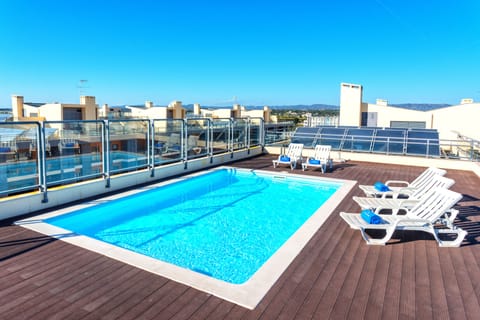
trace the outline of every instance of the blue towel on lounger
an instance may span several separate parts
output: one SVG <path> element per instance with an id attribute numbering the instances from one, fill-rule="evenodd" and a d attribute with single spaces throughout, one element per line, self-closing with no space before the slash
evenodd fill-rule
<path id="1" fill-rule="evenodd" d="M 287 162 L 289 162 L 291 160 L 290 157 L 286 156 L 287 155 L 283 155 L 280 157 L 280 161 Z"/>
<path id="2" fill-rule="evenodd" d="M 361 216 L 367 223 L 372 224 L 382 224 L 383 222 L 382 218 L 369 209 L 366 209 L 361 211 Z"/>
<path id="3" fill-rule="evenodd" d="M 377 181 L 376 183 L 375 181 L 374 188 L 377 190 L 383 192 L 390 191 L 390 188 L 386 185 L 383 183 L 379 181 Z"/>
<path id="4" fill-rule="evenodd" d="M 309 164 L 318 165 L 320 164 L 320 160 L 314 159 L 309 159 Z"/>

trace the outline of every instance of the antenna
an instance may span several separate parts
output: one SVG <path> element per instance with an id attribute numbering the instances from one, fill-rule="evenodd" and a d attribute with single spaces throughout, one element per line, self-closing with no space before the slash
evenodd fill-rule
<path id="1" fill-rule="evenodd" d="M 82 96 L 85 94 L 85 90 L 83 90 L 89 87 L 85 84 L 87 84 L 88 80 L 84 79 L 80 80 L 79 81 L 79 85 L 78 83 L 77 88 L 79 88 L 79 95 Z"/>

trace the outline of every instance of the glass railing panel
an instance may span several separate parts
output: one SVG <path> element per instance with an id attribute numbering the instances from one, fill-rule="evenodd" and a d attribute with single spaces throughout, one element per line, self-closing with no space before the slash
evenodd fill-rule
<path id="1" fill-rule="evenodd" d="M 38 189 L 41 183 L 40 170 L 40 156 L 36 148 L 40 143 L 40 124 L 36 122 L 12 122 L 10 123 L 0 123 L 0 197 L 16 193 Z"/>
<path id="2" fill-rule="evenodd" d="M 233 150 L 235 150 L 242 149 L 247 147 L 248 131 L 247 133 L 248 124 L 246 119 L 238 118 L 234 119 L 233 118 L 232 127 L 232 146 Z"/>
<path id="3" fill-rule="evenodd" d="M 149 127 L 149 120 L 128 120 L 109 120 L 109 137 L 108 137 L 110 149 L 109 156 L 109 168 L 111 173 L 115 173 L 128 171 L 145 168 L 148 166 L 148 145 L 149 141 L 148 137 Z"/>
<path id="4" fill-rule="evenodd" d="M 249 135 L 248 135 L 250 140 L 248 145 L 251 147 L 261 145 L 263 144 L 264 131 L 263 130 L 263 119 L 259 118 L 250 118 L 249 125 Z"/>
<path id="5" fill-rule="evenodd" d="M 103 147 L 102 134 L 104 126 L 102 121 L 48 121 L 44 122 L 45 129 L 45 158 L 46 184 L 50 186 L 76 182 L 98 177 L 102 175 L 104 171 L 103 160 Z"/>
<path id="6" fill-rule="evenodd" d="M 228 117 L 223 119 L 212 119 L 212 135 L 211 139 L 212 151 L 213 154 L 228 152 L 230 151 L 229 144 L 229 140 L 231 135 L 232 121 Z"/>
<path id="7" fill-rule="evenodd" d="M 185 147 L 187 159 L 191 159 L 209 155 L 210 151 L 210 139 L 211 133 L 210 126 L 210 119 L 202 118 L 193 118 L 186 120 L 186 127 L 187 137 L 185 143 L 186 143 Z"/>
<path id="8" fill-rule="evenodd" d="M 154 132 L 153 137 L 154 164 L 159 165 L 183 160 L 184 127 L 184 121 L 180 119 L 157 119 L 153 121 Z"/>
<path id="9" fill-rule="evenodd" d="M 265 145 L 280 143 L 284 143 L 291 137 L 291 133 L 295 131 L 295 124 L 292 122 L 283 122 L 281 123 L 264 123 L 265 141 Z"/>

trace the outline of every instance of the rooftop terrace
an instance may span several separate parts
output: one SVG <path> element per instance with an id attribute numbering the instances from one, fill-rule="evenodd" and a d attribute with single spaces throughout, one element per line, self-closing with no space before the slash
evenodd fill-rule
<path id="1" fill-rule="evenodd" d="M 271 319 L 324 319 L 331 318 L 366 319 L 433 318 L 476 319 L 480 311 L 480 250 L 478 243 L 480 234 L 480 178 L 472 172 L 448 169 L 447 176 L 457 181 L 451 189 L 465 195 L 458 205 L 460 213 L 455 224 L 470 232 L 461 248 L 439 248 L 436 241 L 428 233 L 412 232 L 396 233 L 391 243 L 385 246 L 367 246 L 358 231 L 350 229 L 337 213 L 341 211 L 359 211 L 351 196 L 362 194 L 355 186 L 283 274 L 256 308 L 250 310 L 189 287 L 100 255 L 13 225 L 6 220 L 0 226 L 0 316 L 6 319 Z M 398 179 L 411 180 L 423 171 L 421 167 L 351 161 L 336 164 L 333 172 L 325 173 L 326 177 L 355 180 L 362 184 L 370 184 L 378 180 Z M 285 167 L 274 169 L 271 161 L 276 155 L 264 155 L 232 163 L 238 167 L 284 172 Z M 296 169 L 293 173 L 320 176 L 320 171 L 303 171 Z"/>

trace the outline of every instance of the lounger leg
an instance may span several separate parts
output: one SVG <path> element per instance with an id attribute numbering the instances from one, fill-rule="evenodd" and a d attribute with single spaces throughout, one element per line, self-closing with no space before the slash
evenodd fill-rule
<path id="1" fill-rule="evenodd" d="M 368 235 L 365 230 L 365 228 L 360 228 L 361 233 L 363 238 L 364 238 L 368 245 L 385 245 L 391 238 L 395 230 L 395 228 L 387 228 L 385 229 L 386 233 L 384 237 L 382 238 L 373 238 Z"/>
<path id="2" fill-rule="evenodd" d="M 435 229 L 434 232 L 434 236 L 437 241 L 438 242 L 440 247 L 459 247 L 463 241 L 468 232 L 460 228 L 456 228 L 458 229 Z M 438 234 L 442 234 L 440 233 L 444 233 L 453 234 L 453 233 L 457 234 L 457 236 L 455 240 L 448 241 L 444 241 L 439 239 Z"/>

